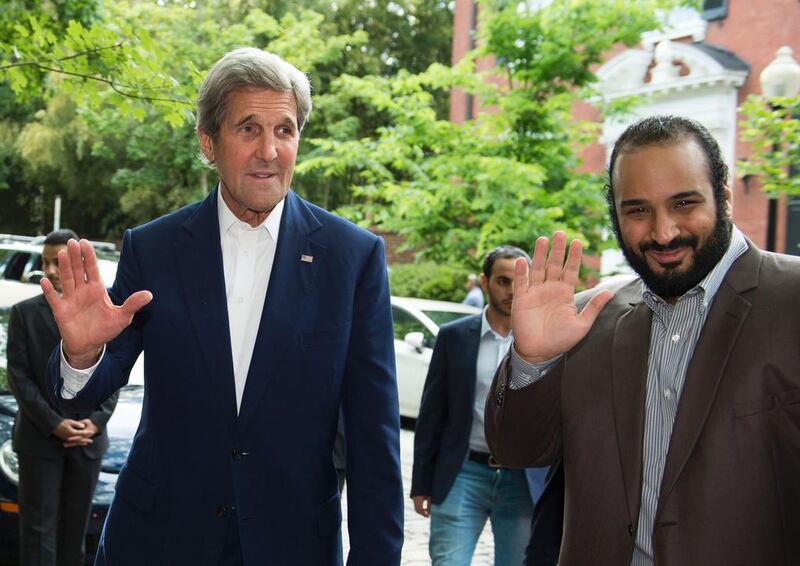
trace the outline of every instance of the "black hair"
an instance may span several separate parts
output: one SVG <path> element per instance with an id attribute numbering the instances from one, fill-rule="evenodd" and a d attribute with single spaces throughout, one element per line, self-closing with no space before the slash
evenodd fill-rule
<path id="1" fill-rule="evenodd" d="M 523 250 L 515 246 L 503 245 L 495 248 L 488 254 L 484 258 L 482 270 L 483 274 L 488 278 L 490 278 L 492 269 L 494 264 L 497 259 L 515 259 L 523 256 L 530 265 L 531 260 L 530 256 Z"/>
<path id="2" fill-rule="evenodd" d="M 619 234 L 619 229 L 613 190 L 613 173 L 619 156 L 647 146 L 675 144 L 693 138 L 704 152 L 707 163 L 718 215 L 724 215 L 726 208 L 726 185 L 728 177 L 728 168 L 721 154 L 719 146 L 714 138 L 706 128 L 698 122 L 684 117 L 671 115 L 657 115 L 642 119 L 629 126 L 616 141 L 609 161 L 606 194 L 607 205 L 616 233 Z"/>
<path id="3" fill-rule="evenodd" d="M 69 239 L 73 239 L 77 240 L 79 239 L 76 233 L 69 229 L 60 229 L 51 232 L 47 235 L 43 243 L 44 246 L 51 245 L 66 245 Z"/>

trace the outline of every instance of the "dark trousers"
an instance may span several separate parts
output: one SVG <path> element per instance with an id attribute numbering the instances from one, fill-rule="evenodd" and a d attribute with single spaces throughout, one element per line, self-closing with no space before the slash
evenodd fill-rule
<path id="1" fill-rule="evenodd" d="M 85 559 L 85 536 L 90 516 L 92 498 L 100 471 L 101 459 L 88 459 L 80 448 L 72 448 L 51 459 L 46 459 L 23 454 L 18 454 L 19 468 L 19 480 L 18 495 L 20 507 L 19 521 L 20 533 L 20 566 L 82 566 Z"/>
<path id="2" fill-rule="evenodd" d="M 531 527 L 531 537 L 526 552 L 525 566 L 554 566 L 558 563 L 562 538 L 564 511 L 564 488 L 563 461 L 559 462 L 551 467 L 547 476 L 545 488 L 534 509 Z"/>

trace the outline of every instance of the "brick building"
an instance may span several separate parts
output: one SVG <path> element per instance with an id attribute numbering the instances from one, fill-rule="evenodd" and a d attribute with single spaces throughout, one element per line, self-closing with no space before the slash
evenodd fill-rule
<path id="1" fill-rule="evenodd" d="M 637 95 L 641 103 L 635 110 L 635 116 L 624 122 L 604 120 L 601 137 L 583 154 L 585 169 L 592 171 L 603 171 L 615 140 L 629 123 L 639 117 L 654 114 L 678 114 L 693 118 L 704 124 L 718 140 L 730 169 L 734 199 L 733 215 L 736 223 L 761 249 L 768 249 L 768 241 L 778 251 L 800 255 L 800 199 L 782 197 L 772 204 L 753 179 L 743 178 L 737 173 L 736 160 L 747 159 L 749 146 L 739 140 L 737 108 L 752 93 L 760 93 L 759 75 L 774 58 L 779 47 L 788 46 L 800 57 L 800 2 L 796 0 L 705 0 L 701 13 L 688 8 L 671 12 L 664 30 L 642 34 L 640 45 L 630 49 L 617 48 L 596 71 L 603 97 L 613 98 Z M 480 19 L 474 0 L 456 0 L 454 24 L 453 59 L 454 64 L 472 47 L 475 27 Z M 454 121 L 468 120 L 481 110 L 478 101 L 458 90 L 451 94 L 450 118 Z M 576 118 L 601 120 L 588 102 L 575 107 Z M 604 258 L 604 270 L 622 258 L 612 254 Z M 483 70 L 494 65 L 490 59 L 479 63 Z"/>

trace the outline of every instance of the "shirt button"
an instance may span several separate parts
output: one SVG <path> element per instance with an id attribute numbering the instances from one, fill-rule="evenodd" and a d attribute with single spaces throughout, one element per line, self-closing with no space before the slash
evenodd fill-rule
<path id="1" fill-rule="evenodd" d="M 671 340 L 675 343 L 677 343 L 680 339 L 680 335 L 678 334 L 674 334 L 671 338 Z"/>
<path id="2" fill-rule="evenodd" d="M 236 299 L 236 303 L 238 304 L 242 304 L 244 302 L 244 298 L 243 297 L 239 297 Z"/>
<path id="3" fill-rule="evenodd" d="M 667 388 L 667 389 L 664 390 L 664 397 L 669 400 L 670 399 L 672 398 L 672 394 L 671 390 Z"/>

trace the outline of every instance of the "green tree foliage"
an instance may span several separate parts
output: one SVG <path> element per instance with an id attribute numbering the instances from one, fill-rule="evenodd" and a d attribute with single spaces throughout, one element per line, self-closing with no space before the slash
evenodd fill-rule
<path id="1" fill-rule="evenodd" d="M 392 295 L 398 296 L 415 297 L 456 302 L 460 302 L 466 294 L 465 284 L 470 271 L 458 266 L 442 265 L 431 262 L 421 262 L 412 264 L 401 264 L 392 266 L 389 272 L 389 283 Z"/>
<path id="2" fill-rule="evenodd" d="M 65 194 L 64 213 L 91 206 L 97 218 L 74 228 L 92 237 L 118 239 L 123 227 L 138 224 L 202 196 L 215 182 L 214 174 L 199 165 L 192 110 L 195 92 L 208 67 L 226 51 L 242 45 L 254 45 L 278 53 L 309 73 L 317 95 L 345 70 L 357 75 L 391 73 L 402 67 L 422 68 L 437 57 L 449 61 L 452 14 L 447 5 L 427 0 L 397 0 L 388 11 L 382 3 L 345 0 L 334 4 L 323 0 L 285 1 L 210 0 L 202 2 L 130 0 L 116 2 L 68 0 L 56 2 L 12 2 L 12 9 L 0 15 L 0 97 L 0 135 L 19 140 L 0 149 L 0 190 L 5 179 L 23 179 L 29 184 L 0 193 L 0 202 L 10 197 L 32 216 L 37 230 L 46 232 L 53 195 Z M 310 174 L 297 187 L 306 196 L 328 205 L 346 199 L 347 187 Z M 342 110 L 353 116 L 359 132 L 370 132 L 385 122 L 386 117 L 353 107 Z M 75 112 L 69 121 L 53 121 L 44 108 L 47 99 L 71 99 Z M 323 113 L 314 112 L 306 133 L 329 130 Z M 58 151 L 37 152 L 46 134 L 61 141 Z M 71 185 L 76 167 L 90 173 L 77 193 Z M 28 104 L 32 110 L 6 124 L 10 111 Z M 3 93 L 14 91 L 15 106 L 3 107 Z M 12 163 L 17 168 L 3 176 Z M 11 226 L 8 220 L 0 218 L 3 226 Z"/>
<path id="3" fill-rule="evenodd" d="M 575 102 L 596 79 L 592 69 L 616 43 L 630 45 L 638 41 L 641 32 L 658 27 L 656 8 L 672 6 L 676 2 L 587 0 L 559 0 L 544 6 L 526 8 L 523 3 L 481 4 L 481 47 L 454 70 L 435 64 L 420 74 L 400 73 L 393 77 L 339 77 L 319 103 L 333 128 L 309 142 L 315 149 L 297 170 L 301 176 L 314 172 L 349 185 L 351 202 L 339 207 L 343 214 L 364 225 L 401 233 L 420 258 L 476 268 L 484 254 L 496 245 L 508 243 L 528 248 L 535 237 L 560 228 L 584 240 L 595 253 L 603 246 L 602 233 L 607 224 L 601 176 L 580 173 L 577 152 L 591 127 L 574 121 L 570 115 Z M 433 106 L 436 94 L 456 86 L 479 97 L 487 111 L 466 124 L 454 124 L 440 118 Z M 352 138 L 357 132 L 352 117 L 342 110 L 358 104 L 390 118 L 387 126 L 377 128 L 373 134 Z M 484 76 L 474 73 L 474 57 L 494 57 L 496 66 Z"/>
<path id="4" fill-rule="evenodd" d="M 740 108 L 743 119 L 741 123 L 741 139 L 752 143 L 752 151 L 748 159 L 737 162 L 737 167 L 741 175 L 754 175 L 761 181 L 763 191 L 776 198 L 779 194 L 800 195 L 800 96 L 767 100 L 759 96 L 751 95 Z"/>

